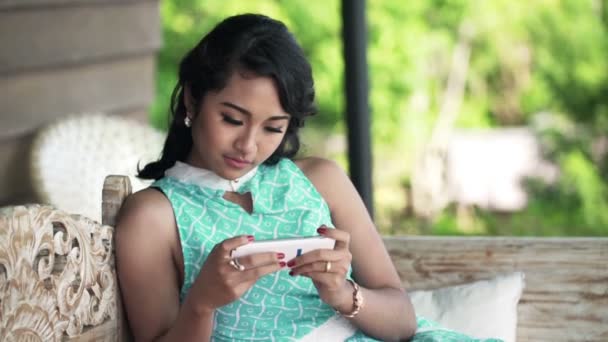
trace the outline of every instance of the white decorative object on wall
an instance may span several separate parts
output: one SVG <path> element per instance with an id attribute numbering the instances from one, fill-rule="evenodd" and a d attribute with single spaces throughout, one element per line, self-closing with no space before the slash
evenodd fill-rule
<path id="1" fill-rule="evenodd" d="M 86 216 L 97 221 L 101 221 L 101 191 L 104 179 L 107 175 L 114 174 L 129 175 L 134 191 L 142 189 L 150 183 L 136 178 L 138 164 L 141 169 L 147 163 L 159 158 L 164 141 L 164 134 L 156 129 L 136 121 L 120 117 L 96 113 L 69 117 L 55 122 L 40 130 L 32 145 L 31 172 L 34 189 L 41 202 L 50 204 L 65 211 Z"/>

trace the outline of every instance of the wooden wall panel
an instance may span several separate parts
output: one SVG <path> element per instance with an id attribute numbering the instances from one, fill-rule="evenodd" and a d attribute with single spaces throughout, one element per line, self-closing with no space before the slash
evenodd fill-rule
<path id="1" fill-rule="evenodd" d="M 32 188 L 29 169 L 30 148 L 35 132 L 42 126 L 59 118 L 74 114 L 99 111 L 136 118 L 143 121 L 148 120 L 148 108 L 153 99 L 155 90 L 155 55 L 161 45 L 159 0 L 0 0 L 0 99 L 0 205 L 23 203 L 36 201 Z"/>
<path id="2" fill-rule="evenodd" d="M 85 6 L 9 11 L 0 11 L 0 40 L 4 52 L 0 54 L 0 75 L 28 69 L 87 62 L 97 60 L 139 54 L 153 53 L 160 45 L 158 6 L 157 2 L 136 2 L 138 3 L 112 4 L 101 6 Z"/>
<path id="3" fill-rule="evenodd" d="M 29 150 L 32 140 L 32 135 L 28 135 L 0 143 L 0 206 L 12 203 L 23 203 L 30 202 L 34 200 L 32 188 L 29 179 L 28 158 L 29 160 Z"/>
<path id="4" fill-rule="evenodd" d="M 63 69 L 53 69 L 42 72 L 18 74 L 8 77 L 0 78 L 0 141 L 30 133 L 47 122 L 71 114 L 89 111 L 114 111 L 131 108 L 145 108 L 153 99 L 155 86 L 154 81 L 154 72 L 155 64 L 153 55 L 126 59 L 114 60 L 108 62 Z"/>
<path id="5" fill-rule="evenodd" d="M 32 8 L 55 7 L 55 8 L 67 6 L 83 6 L 100 5 L 115 4 L 150 1 L 159 2 L 156 0 L 0 0 L 0 10 L 27 9 Z"/>

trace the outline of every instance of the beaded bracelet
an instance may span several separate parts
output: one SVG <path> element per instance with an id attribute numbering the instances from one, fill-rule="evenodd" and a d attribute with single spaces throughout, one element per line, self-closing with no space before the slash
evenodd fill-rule
<path id="1" fill-rule="evenodd" d="M 352 318 L 356 316 L 364 306 L 364 298 L 360 290 L 360 288 L 358 284 L 354 281 L 350 279 L 345 279 L 348 281 L 352 284 L 354 288 L 353 297 L 353 308 L 352 312 L 348 313 L 349 314 L 342 313 L 337 310 L 335 311 L 338 313 L 343 316 L 348 318 Z"/>

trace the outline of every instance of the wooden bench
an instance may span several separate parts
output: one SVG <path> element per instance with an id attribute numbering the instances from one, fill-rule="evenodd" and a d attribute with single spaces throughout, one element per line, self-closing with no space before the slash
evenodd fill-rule
<path id="1" fill-rule="evenodd" d="M 103 215 L 102 224 L 46 206 L 33 205 L 5 208 L 0 217 L 0 341 L 17 340 L 21 337 L 36 337 L 44 341 L 68 340 L 73 341 L 129 341 L 128 330 L 121 304 L 114 266 L 113 243 L 113 229 L 118 211 L 123 201 L 131 192 L 128 178 L 120 176 L 108 176 L 103 191 Z M 385 237 L 384 241 L 394 261 L 404 285 L 408 289 L 429 289 L 469 282 L 512 271 L 524 271 L 526 287 L 518 307 L 518 341 L 608 341 L 608 238 L 426 237 L 406 237 Z"/>

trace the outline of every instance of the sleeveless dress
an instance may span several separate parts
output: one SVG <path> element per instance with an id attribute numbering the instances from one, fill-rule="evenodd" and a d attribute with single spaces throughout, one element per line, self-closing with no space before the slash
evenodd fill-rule
<path id="1" fill-rule="evenodd" d="M 310 181 L 290 159 L 283 159 L 274 165 L 260 165 L 242 177 L 236 182 L 223 179 L 209 171 L 178 162 L 166 172 L 164 177 L 154 182 L 151 186 L 162 191 L 171 203 L 177 224 L 184 260 L 184 282 L 180 292 L 180 303 L 184 299 L 213 247 L 224 240 L 239 235 L 252 235 L 258 240 L 312 236 L 318 235 L 316 229 L 322 225 L 333 228 L 328 205 Z M 359 331 L 321 300 L 310 278 L 300 276 L 290 277 L 288 268 L 262 277 L 239 299 L 215 310 L 211 341 L 296 341 L 306 337 L 310 340 L 329 340 L 325 333 L 333 331 L 331 341 L 378 341 Z M 250 214 L 239 205 L 223 198 L 226 191 L 233 191 L 243 194 L 250 193 L 254 209 Z M 472 339 L 463 340 L 459 333 L 457 341 L 476 341 Z M 419 325 L 429 325 L 419 317 Z M 420 340 L 432 341 L 428 334 Z M 444 338 L 436 341 L 450 341 Z"/>

